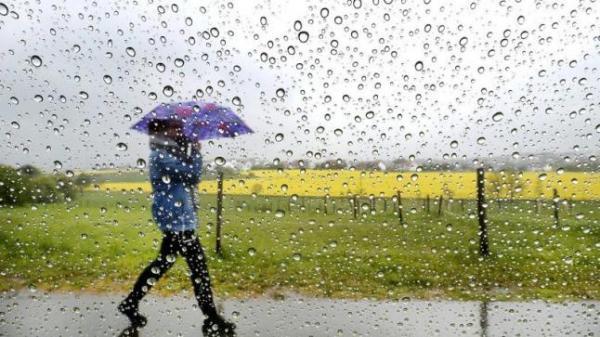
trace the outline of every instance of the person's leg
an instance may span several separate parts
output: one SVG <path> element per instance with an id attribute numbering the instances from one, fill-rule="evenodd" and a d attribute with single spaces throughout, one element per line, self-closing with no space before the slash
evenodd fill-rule
<path id="1" fill-rule="evenodd" d="M 179 243 L 174 233 L 169 232 L 165 232 L 161 245 L 159 256 L 146 267 L 139 276 L 133 287 L 132 291 L 120 305 L 119 310 L 130 318 L 131 322 L 135 324 L 140 316 L 138 312 L 139 303 L 143 297 L 147 294 L 152 287 L 168 269 L 172 267 L 175 261 L 176 255 L 179 249 Z"/>
<path id="2" fill-rule="evenodd" d="M 204 253 L 202 247 L 196 234 L 192 231 L 186 231 L 181 234 L 180 253 L 185 258 L 191 273 L 191 280 L 193 285 L 195 296 L 202 311 L 206 316 L 210 317 L 217 316 L 216 308 L 213 297 L 208 269 Z"/>
<path id="3" fill-rule="evenodd" d="M 204 253 L 196 233 L 192 231 L 187 231 L 181 234 L 180 252 L 185 258 L 191 273 L 191 279 L 194 289 L 195 296 L 202 311 L 207 316 L 202 327 L 205 336 L 235 336 L 235 324 L 227 321 L 222 317 L 217 312 L 213 297 L 208 270 Z"/>

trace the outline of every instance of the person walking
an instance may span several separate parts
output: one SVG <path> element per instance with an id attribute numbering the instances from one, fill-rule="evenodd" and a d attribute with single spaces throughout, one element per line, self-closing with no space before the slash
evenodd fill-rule
<path id="1" fill-rule="evenodd" d="M 182 121 L 175 119 L 154 119 L 149 122 L 147 131 L 150 137 L 149 171 L 153 194 L 152 214 L 163 235 L 158 257 L 142 271 L 129 294 L 118 306 L 118 310 L 129 318 L 132 327 L 137 328 L 145 326 L 148 320 L 139 311 L 139 303 L 152 287 L 173 265 L 178 255 L 184 256 L 191 273 L 191 281 L 198 304 L 206 318 L 202 328 L 205 335 L 214 336 L 234 336 L 236 325 L 224 319 L 218 312 L 214 302 L 205 255 L 197 235 L 197 207 L 194 196 L 196 187 L 200 180 L 202 169 L 202 159 L 199 142 L 192 142 L 184 135 Z"/>

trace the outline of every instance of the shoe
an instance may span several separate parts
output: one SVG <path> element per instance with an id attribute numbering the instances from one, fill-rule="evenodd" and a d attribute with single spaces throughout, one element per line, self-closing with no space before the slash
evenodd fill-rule
<path id="1" fill-rule="evenodd" d="M 132 328 L 144 327 L 147 323 L 146 317 L 140 314 L 137 307 L 127 303 L 125 299 L 124 301 L 119 304 L 118 309 L 121 313 L 127 316 L 130 321 Z"/>
<path id="2" fill-rule="evenodd" d="M 139 332 L 137 327 L 131 327 L 131 326 L 126 328 L 117 336 L 120 337 L 139 337 Z"/>
<path id="3" fill-rule="evenodd" d="M 206 318 L 203 325 L 202 330 L 205 337 L 232 337 L 236 336 L 235 330 L 236 326 L 234 323 L 226 321 L 226 320 L 219 316 L 214 317 Z"/>

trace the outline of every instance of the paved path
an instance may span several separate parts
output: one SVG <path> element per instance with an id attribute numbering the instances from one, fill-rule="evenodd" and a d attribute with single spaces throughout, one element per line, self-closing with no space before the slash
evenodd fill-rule
<path id="1" fill-rule="evenodd" d="M 268 337 L 325 336 L 462 336 L 536 336 L 600 336 L 600 302 L 594 301 L 551 304 L 539 301 L 522 303 L 512 302 L 492 302 L 420 301 L 415 300 L 382 302 L 314 299 L 297 297 L 290 297 L 283 300 L 260 299 L 240 300 L 226 300 L 221 302 L 226 316 L 233 319 L 238 326 L 238 336 Z M 14 294 L 0 294 L 0 336 L 13 337 L 37 336 L 41 337 L 76 336 L 119 336 L 127 324 L 127 320 L 116 312 L 115 308 L 121 297 L 117 295 L 94 295 L 18 293 Z M 172 336 L 176 337 L 201 336 L 202 315 L 191 298 L 179 296 L 167 298 L 149 296 L 140 307 L 149 319 L 149 324 L 139 333 L 139 337 Z"/>

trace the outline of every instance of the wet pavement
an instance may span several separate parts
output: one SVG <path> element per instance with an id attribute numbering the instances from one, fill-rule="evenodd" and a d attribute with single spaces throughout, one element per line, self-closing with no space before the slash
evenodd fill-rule
<path id="1" fill-rule="evenodd" d="M 474 302 L 409 300 L 403 301 L 361 301 L 316 299 L 291 296 L 282 301 L 264 298 L 220 301 L 225 316 L 233 320 L 238 326 L 238 336 L 272 337 L 323 336 L 534 336 L 600 336 L 600 301 L 556 303 L 549 303 L 541 301 L 525 302 Z M 127 326 L 127 320 L 114 309 L 122 297 L 117 295 L 15 293 L 0 295 L 0 336 L 12 337 L 29 336 L 49 337 L 64 336 L 119 336 Z M 201 336 L 202 315 L 191 297 L 176 296 L 167 298 L 149 295 L 141 305 L 140 309 L 149 319 L 148 325 L 139 331 L 139 336 L 174 336 L 178 337 Z"/>

